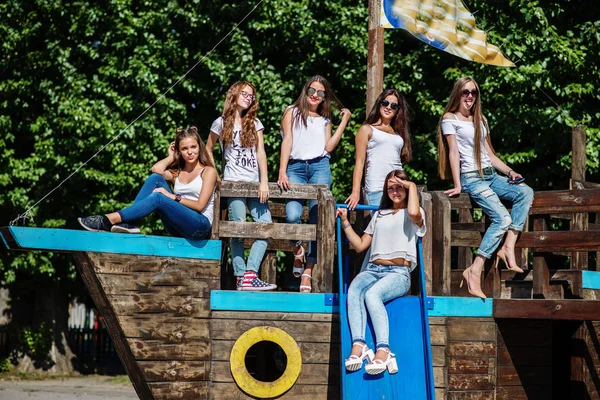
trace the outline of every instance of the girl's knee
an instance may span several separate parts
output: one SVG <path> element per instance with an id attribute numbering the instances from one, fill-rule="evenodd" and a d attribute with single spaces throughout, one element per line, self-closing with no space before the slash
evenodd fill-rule
<path id="1" fill-rule="evenodd" d="M 286 205 L 286 219 L 288 223 L 297 223 L 300 221 L 302 214 L 302 207 L 301 203 L 291 202 Z"/>

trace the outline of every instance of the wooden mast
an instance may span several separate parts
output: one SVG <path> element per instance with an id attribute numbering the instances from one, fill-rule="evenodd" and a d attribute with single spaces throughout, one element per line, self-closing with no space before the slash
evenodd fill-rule
<path id="1" fill-rule="evenodd" d="M 376 99 L 383 89 L 384 46 L 384 29 L 380 27 L 381 0 L 369 0 L 368 5 L 369 14 L 368 19 L 368 49 L 367 82 L 366 115 L 368 114 Z"/>

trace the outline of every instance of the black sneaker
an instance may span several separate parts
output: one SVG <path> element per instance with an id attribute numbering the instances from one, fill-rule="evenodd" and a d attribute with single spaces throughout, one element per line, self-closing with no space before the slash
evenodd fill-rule
<path id="1" fill-rule="evenodd" d="M 78 218 L 78 221 L 84 229 L 94 232 L 109 232 L 112 225 L 106 216 L 102 215 L 93 215 L 95 216 L 82 217 Z"/>
<path id="2" fill-rule="evenodd" d="M 114 233 L 124 233 L 137 234 L 141 233 L 140 229 L 136 226 L 131 224 L 125 223 L 118 223 L 120 224 L 116 224 L 111 227 L 110 231 Z"/>

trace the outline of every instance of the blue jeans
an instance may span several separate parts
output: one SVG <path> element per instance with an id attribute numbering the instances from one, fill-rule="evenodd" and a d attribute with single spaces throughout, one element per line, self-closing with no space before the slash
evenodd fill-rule
<path id="1" fill-rule="evenodd" d="M 162 187 L 171 193 L 171 190 L 166 180 L 160 174 L 152 174 L 145 182 L 136 197 L 132 205 L 121 210 L 117 211 L 123 222 L 133 222 L 154 212 L 158 214 L 162 221 L 166 229 L 171 235 L 183 237 L 189 239 L 203 239 L 209 235 L 211 228 L 211 223 L 206 216 L 179 203 L 171 199 L 160 193 L 152 192 L 156 188 Z"/>
<path id="2" fill-rule="evenodd" d="M 372 205 L 379 206 L 381 202 L 383 191 L 377 191 L 373 192 L 366 192 L 366 201 L 367 205 Z M 361 272 L 365 270 L 368 264 L 371 253 L 371 247 L 369 247 L 366 252 L 361 268 Z M 371 211 L 371 217 L 374 213 L 374 211 Z"/>
<path id="3" fill-rule="evenodd" d="M 293 184 L 325 184 L 330 187 L 332 179 L 329 158 L 325 157 L 320 157 L 310 160 L 289 160 L 287 171 L 289 182 Z M 300 223 L 302 212 L 303 200 L 286 200 L 286 218 L 288 223 Z M 316 224 L 318 217 L 318 204 L 317 200 L 309 200 L 309 223 Z M 315 240 L 309 243 L 307 262 L 312 263 L 317 263 L 317 245 Z M 296 241 L 293 245 L 300 245 L 302 241 Z"/>
<path id="4" fill-rule="evenodd" d="M 504 235 L 507 230 L 522 231 L 534 196 L 533 190 L 523 183 L 519 184 L 512 184 L 508 183 L 509 178 L 498 176 L 493 168 L 485 168 L 483 178 L 476 172 L 469 172 L 461 174 L 460 180 L 463 191 L 469 194 L 478 206 L 479 205 L 492 222 L 485 234 L 478 250 L 478 255 L 489 259 L 498 247 Z M 510 214 L 499 199 L 511 201 L 513 205 Z"/>
<path id="5" fill-rule="evenodd" d="M 243 276 L 247 270 L 258 272 L 269 241 L 262 239 L 258 239 L 254 241 L 249 254 L 247 264 L 244 260 L 244 239 L 240 238 L 231 238 L 231 249 L 234 272 L 234 275 L 238 277 Z M 268 203 L 260 203 L 259 198 L 227 198 L 229 217 L 231 221 L 246 221 L 246 206 L 247 204 L 251 217 L 255 222 L 266 223 L 271 223 L 272 221 Z"/>
<path id="6" fill-rule="evenodd" d="M 367 309 L 373 325 L 376 341 L 376 348 L 389 347 L 389 327 L 388 318 L 384 303 L 403 296 L 407 293 L 410 287 L 410 275 L 409 268 L 404 266 L 388 266 L 369 263 L 366 269 L 355 277 L 348 290 L 348 319 L 353 343 L 358 342 L 365 343 L 365 335 L 367 320 Z"/>

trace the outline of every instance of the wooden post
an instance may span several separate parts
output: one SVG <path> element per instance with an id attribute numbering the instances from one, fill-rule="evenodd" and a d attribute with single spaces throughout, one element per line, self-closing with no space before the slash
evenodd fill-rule
<path id="1" fill-rule="evenodd" d="M 570 189 L 573 189 L 573 181 L 584 182 L 586 169 L 586 136 L 585 131 L 582 125 L 576 125 L 572 131 L 572 176 Z M 570 225 L 570 231 L 584 231 L 588 229 L 588 213 L 573 213 Z M 588 263 L 588 256 L 587 252 L 573 252 L 571 259 L 571 269 L 582 270 L 587 269 Z"/>
<path id="2" fill-rule="evenodd" d="M 533 255 L 533 290 L 532 297 L 536 298 L 549 299 L 550 294 L 549 280 L 550 282 L 549 269 L 545 257 L 546 253 L 538 253 Z M 547 231 L 547 224 L 544 216 L 535 216 L 533 222 L 533 231 Z"/>
<path id="3" fill-rule="evenodd" d="M 376 99 L 383 89 L 384 48 L 384 29 L 380 27 L 381 0 L 369 0 L 368 5 L 369 12 L 368 23 L 368 49 L 367 82 L 367 86 L 366 113 L 368 114 Z"/>
<path id="4" fill-rule="evenodd" d="M 318 193 L 318 211 L 317 234 L 317 240 L 318 252 L 317 250 L 318 264 L 315 272 L 314 270 L 312 284 L 314 293 L 334 293 L 334 271 L 335 249 L 336 245 L 335 238 L 335 201 L 329 189 L 320 189 Z"/>
<path id="5" fill-rule="evenodd" d="M 432 225 L 432 295 L 439 295 L 446 296 L 451 295 L 451 206 L 448 197 L 441 191 L 430 192 L 432 199 L 433 210 Z"/>
<path id="6" fill-rule="evenodd" d="M 432 197 L 429 192 L 421 192 L 421 205 L 425 211 L 425 215 L 427 232 L 422 242 L 423 246 L 423 255 L 425 278 L 426 282 L 425 283 L 427 294 L 432 295 L 433 291 L 432 280 L 433 274 L 433 266 L 432 268 L 433 261 L 432 257 L 433 245 L 433 206 Z"/>

